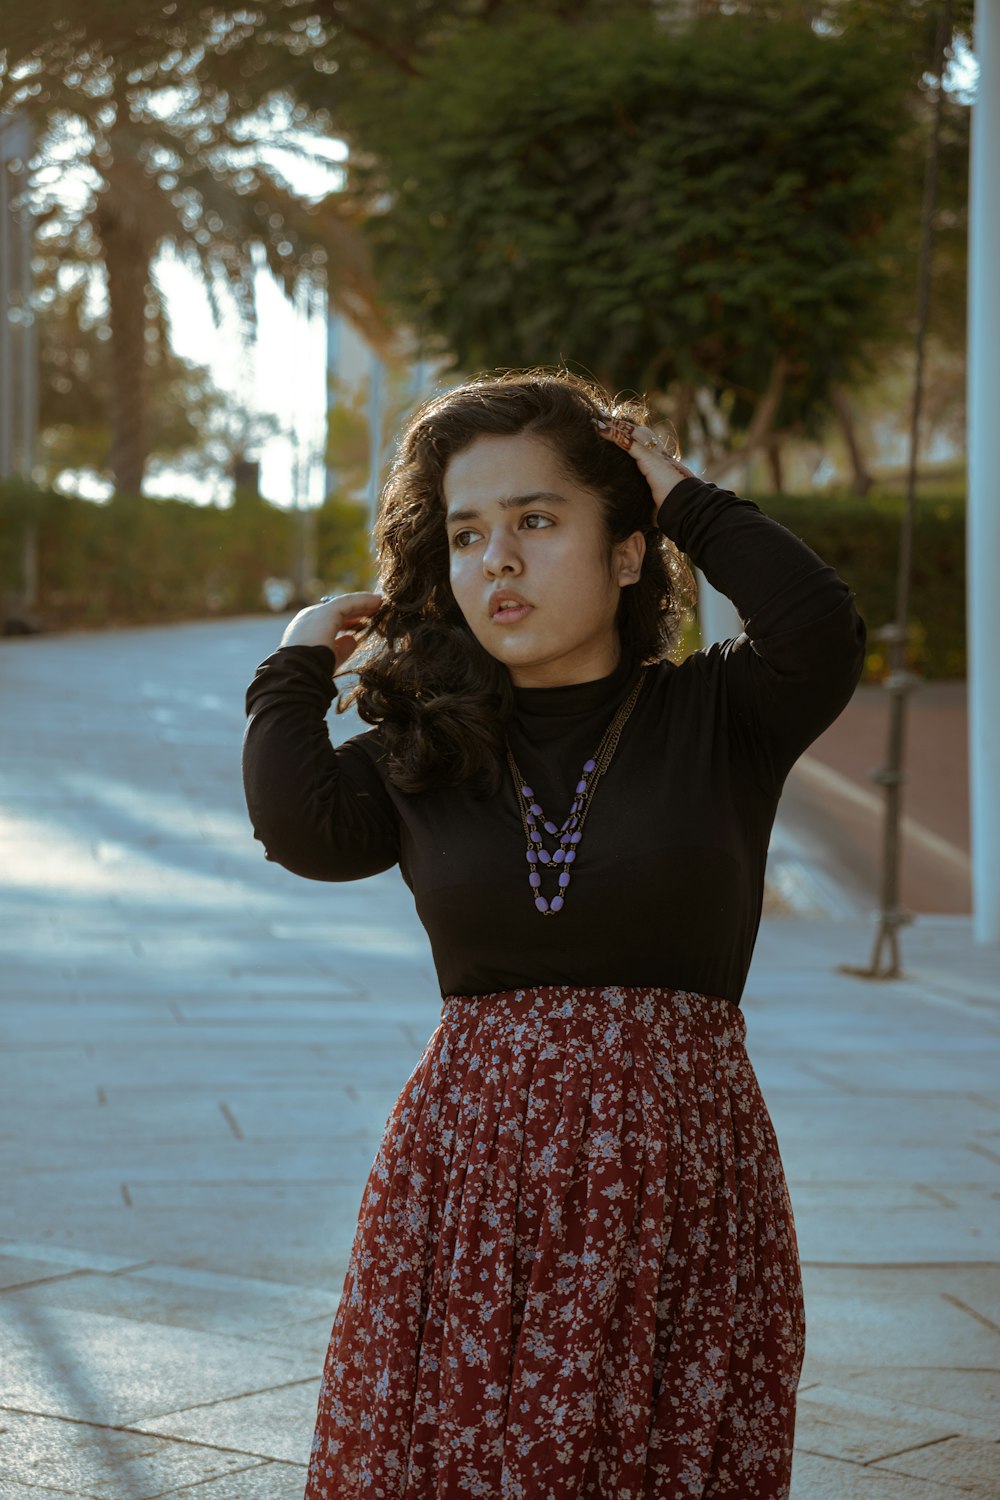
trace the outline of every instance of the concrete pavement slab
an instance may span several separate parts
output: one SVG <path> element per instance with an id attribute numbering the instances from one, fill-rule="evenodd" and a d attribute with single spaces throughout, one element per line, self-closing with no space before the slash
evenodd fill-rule
<path id="1" fill-rule="evenodd" d="M 879 1467 L 871 1467 L 830 1459 L 797 1448 L 789 1500 L 957 1500 L 977 1493 L 963 1483 L 956 1484 L 954 1478 L 944 1483 L 914 1478 Z M 955 1467 L 953 1474 L 962 1472 Z"/>
<path id="2" fill-rule="evenodd" d="M 955 1438 L 954 1427 L 943 1413 L 935 1414 L 858 1391 L 847 1391 L 832 1385 L 822 1384 L 803 1391 L 799 1399 L 796 1434 L 801 1447 L 812 1454 L 869 1465 L 891 1456 L 901 1460 L 904 1455 L 929 1444 L 940 1444 Z M 900 1463 L 896 1472 L 911 1472 Z"/>
<path id="3" fill-rule="evenodd" d="M 147 1500 L 246 1468 L 247 1457 L 237 1452 L 161 1439 L 139 1433 L 102 1428 L 31 1413 L 7 1412 L 2 1416 L 2 1460 L 4 1483 L 0 1493 L 7 1500 L 6 1482 L 15 1481 L 36 1498 L 41 1492 L 71 1493 L 107 1500 Z"/>
<path id="4" fill-rule="evenodd" d="M 4 1295 L 2 1344 L 0 1348 L 0 1381 L 5 1407 L 125 1426 L 190 1405 L 293 1383 L 314 1374 L 313 1361 L 298 1352 L 253 1344 L 251 1358 L 246 1341 L 153 1322 L 138 1324 L 130 1319 L 43 1304 L 32 1305 L 14 1292 Z"/>
<path id="5" fill-rule="evenodd" d="M 1000 1444 L 996 1441 L 949 1438 L 935 1444 L 928 1442 L 904 1453 L 878 1460 L 871 1465 L 872 1469 L 887 1474 L 906 1474 L 929 1483 L 939 1482 L 946 1484 L 950 1475 L 961 1473 L 964 1488 L 968 1493 L 995 1500 L 997 1492 L 997 1475 L 1000 1462 Z"/>
<path id="6" fill-rule="evenodd" d="M 880 1397 L 928 1411 L 936 1417 L 943 1412 L 949 1418 L 949 1425 L 956 1434 L 996 1438 L 1000 1432 L 1000 1386 L 995 1371 L 930 1368 L 868 1369 L 855 1367 L 836 1371 L 835 1383 L 844 1390 L 865 1391 Z"/>
<path id="7" fill-rule="evenodd" d="M 976 1307 L 996 1309 L 997 1281 L 994 1266 L 938 1265 L 833 1266 L 808 1263 L 803 1268 L 807 1310 L 807 1354 L 802 1376 L 804 1384 L 833 1367 L 934 1369 L 945 1350 L 950 1368 L 988 1372 L 995 1370 L 998 1333 L 996 1319 Z"/>
<path id="8" fill-rule="evenodd" d="M 187 1450 L 206 1470 L 160 1494 L 204 1500 L 300 1500 L 321 1363 L 343 1281 L 362 1191 L 387 1115 L 440 1018 L 427 941 L 398 871 L 348 885 L 303 881 L 265 861 L 246 820 L 238 774 L 245 683 L 280 635 L 281 621 L 252 620 L 0 644 L 0 668 L 25 715 L 0 730 L 0 876 L 8 896 L 0 919 L 3 1169 L 0 1173 L 0 1315 L 14 1329 L 15 1391 L 43 1413 L 54 1462 L 67 1429 L 123 1435 L 137 1422 L 167 1427 L 140 1440 Z M 879 983 L 840 972 L 869 958 L 873 937 L 864 891 L 851 891 L 842 918 L 765 915 L 744 1000 L 748 1048 L 776 1129 L 795 1211 L 806 1293 L 807 1334 L 793 1500 L 926 1500 L 980 1493 L 997 1431 L 998 1234 L 1000 958 L 972 944 L 966 918 L 923 917 L 900 933 L 906 979 Z M 814 895 L 844 872 L 836 859 L 825 869 L 804 828 L 780 839 L 775 848 L 793 885 Z M 0 1462 L 0 1485 L 45 1495 Z M 356 722 L 330 716 L 334 739 L 358 731 Z M 121 1484 L 108 1500 L 134 1500 Z"/>
<path id="9" fill-rule="evenodd" d="M 923 912 L 969 912 L 971 892 L 969 852 L 968 719 L 965 681 L 922 682 L 907 703 L 903 794 L 901 896 L 905 904 Z M 877 889 L 884 790 L 871 782 L 871 770 L 886 765 L 890 695 L 880 686 L 862 684 L 838 719 L 820 736 L 794 770 L 789 796 L 812 796 L 821 811 L 833 815 L 838 858 L 852 866 L 859 888 L 868 892 L 874 905 Z"/>
<path id="10" fill-rule="evenodd" d="M 301 1500 L 305 1482 L 305 1467 L 263 1460 L 237 1473 L 219 1477 L 161 1498 L 157 1500 Z"/>
<path id="11" fill-rule="evenodd" d="M 137 1424 L 143 1431 L 180 1438 L 184 1441 L 232 1449 L 257 1456 L 293 1463 L 308 1454 L 316 1418 L 320 1379 L 319 1375 L 295 1385 L 203 1405 Z"/>
<path id="12" fill-rule="evenodd" d="M 283 1342 L 276 1335 L 293 1323 L 312 1316 L 332 1324 L 337 1298 L 325 1290 L 263 1281 L 253 1278 L 223 1276 L 186 1267 L 158 1267 L 153 1265 L 112 1277 L 84 1273 L 16 1285 L 4 1305 L 14 1318 L 30 1309 L 58 1308 L 64 1311 L 95 1312 L 140 1323 L 156 1323 L 242 1338 L 274 1333 L 273 1342 Z"/>
<path id="13" fill-rule="evenodd" d="M 38 1500 L 43 1499 L 46 1492 L 35 1486 L 20 1483 L 13 1480 L 4 1480 L 0 1493 L 1 1500 Z M 62 1490 L 55 1492 L 48 1490 L 48 1495 L 59 1500 L 93 1500 L 93 1497 L 85 1497 L 73 1492 Z"/>

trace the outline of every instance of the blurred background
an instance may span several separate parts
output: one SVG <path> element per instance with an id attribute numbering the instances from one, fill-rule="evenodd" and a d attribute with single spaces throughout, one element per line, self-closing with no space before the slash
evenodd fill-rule
<path id="1" fill-rule="evenodd" d="M 16 1 L 5 7 L 0 68 L 0 298 L 7 310 L 0 347 L 0 589 L 5 633 L 286 609 L 371 580 L 367 530 L 400 420 L 433 387 L 486 367 L 565 363 L 618 392 L 646 392 L 698 472 L 761 499 L 849 578 L 869 621 L 890 620 L 907 454 L 924 158 L 932 124 L 937 6 L 920 0 L 617 0 L 616 4 L 527 0 L 277 0 L 241 10 L 183 0 L 161 6 L 90 0 L 86 8 Z M 950 7 L 907 662 L 932 679 L 964 674 L 965 306 L 969 112 L 975 79 L 970 3 Z M 887 671 L 886 651 L 873 640 L 867 679 Z"/>

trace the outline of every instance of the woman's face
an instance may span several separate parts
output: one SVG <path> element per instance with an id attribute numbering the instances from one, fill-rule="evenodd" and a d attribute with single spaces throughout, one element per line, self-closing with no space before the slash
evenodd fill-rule
<path id="1" fill-rule="evenodd" d="M 646 541 L 640 531 L 615 546 L 610 563 L 600 499 L 565 476 L 552 449 L 537 436 L 522 434 L 511 436 L 482 436 L 450 460 L 443 479 L 452 591 L 470 630 L 489 653 L 507 666 L 515 686 L 550 686 L 597 679 L 612 673 L 619 659 L 619 642 L 615 621 L 621 587 L 638 581 Z M 513 608 L 502 609 L 505 598 Z"/>

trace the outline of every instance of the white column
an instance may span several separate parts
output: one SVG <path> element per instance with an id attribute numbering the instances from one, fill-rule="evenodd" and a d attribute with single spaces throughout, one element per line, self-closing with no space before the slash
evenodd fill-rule
<path id="1" fill-rule="evenodd" d="M 1000 945 L 1000 585 L 1000 263 L 1000 0 L 976 0 L 974 48 L 980 72 L 972 119 L 969 234 L 967 604 L 970 804 L 974 940 L 981 944 Z"/>
<path id="2" fill-rule="evenodd" d="M 735 607 L 729 599 L 710 584 L 700 569 L 695 568 L 698 588 L 698 619 L 702 646 L 742 635 L 743 625 Z"/>

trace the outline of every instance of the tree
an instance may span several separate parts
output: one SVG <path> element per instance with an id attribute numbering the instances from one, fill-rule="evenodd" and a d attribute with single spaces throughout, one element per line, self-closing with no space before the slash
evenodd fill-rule
<path id="1" fill-rule="evenodd" d="M 501 363 L 512 337 L 534 362 L 554 340 L 546 279 L 570 357 L 602 374 L 668 391 L 677 423 L 708 447 L 725 447 L 741 432 L 775 454 L 782 434 L 818 432 L 829 410 L 829 393 L 870 379 L 902 328 L 895 311 L 908 288 L 907 237 L 916 221 L 922 84 L 938 9 L 933 0 L 616 0 L 612 22 L 603 0 L 264 0 L 238 9 L 183 0 L 135 11 L 112 0 L 91 0 L 69 20 L 58 0 L 37 0 L 5 16 L 6 67 L 0 59 L 0 105 L 28 104 L 52 122 L 88 95 L 87 119 L 110 98 L 114 120 L 146 133 L 155 124 L 164 138 L 140 159 L 144 174 L 164 172 L 184 198 L 180 242 L 206 265 L 225 243 L 223 279 L 240 247 L 261 235 L 284 277 L 302 275 L 298 244 L 316 244 L 315 218 L 292 235 L 283 203 L 246 218 L 211 203 L 195 178 L 207 167 L 222 199 L 267 195 L 272 174 L 261 164 L 281 119 L 314 142 L 324 130 L 349 142 L 358 170 L 353 204 L 378 218 L 376 238 L 398 310 L 441 347 L 460 344 L 440 306 L 442 285 L 468 310 L 467 286 L 484 270 L 479 300 L 491 303 L 496 342 L 484 337 L 488 309 L 476 306 L 464 356 L 474 363 Z M 625 309 L 619 292 L 572 273 L 596 224 L 597 267 L 630 246 L 635 227 L 664 219 L 661 183 L 644 132 L 647 117 L 659 125 L 671 115 L 665 97 L 649 98 L 655 71 L 642 57 L 647 41 L 660 65 L 669 49 L 692 69 L 660 67 L 661 81 L 672 87 L 677 127 L 691 98 L 690 130 L 674 132 L 683 153 L 663 180 L 679 209 L 691 209 L 690 234 L 668 224 L 654 281 L 627 273 L 620 284 L 646 299 Z M 376 331 L 383 327 L 370 270 L 343 195 L 323 202 L 346 273 L 333 282 Z M 964 276 L 963 119 L 955 116 L 955 205 L 941 211 L 942 248 L 952 245 L 937 304 L 959 337 Z M 864 313 L 850 341 L 816 318 L 800 286 L 778 284 L 804 244 L 803 263 L 819 274 L 816 289 L 844 324 Z M 467 199 L 470 242 L 434 288 L 431 264 Z M 142 234 L 148 215 L 127 223 L 132 194 L 124 178 L 103 236 Z M 726 176 L 719 108 L 733 121 L 747 171 Z M 808 149 L 832 152 L 847 173 L 843 223 L 836 223 L 836 180 Z M 119 383 L 121 430 L 138 429 L 137 381 Z M 671 343 L 699 324 L 688 373 L 672 369 Z M 421 181 L 440 191 L 442 223 L 421 222 Z M 857 96 L 821 66 L 837 55 L 848 58 Z M 123 281 L 137 257 L 125 255 L 117 300 L 138 307 L 140 289 Z M 136 372 L 135 315 L 125 322 L 123 365 Z M 501 220 L 521 204 L 530 220 L 513 242 Z M 972 0 L 954 0 L 955 29 L 969 36 Z M 763 307 L 783 347 L 771 349 L 754 322 Z M 756 287 L 753 273 L 770 247 L 778 274 Z M 522 158 L 498 139 L 509 121 L 521 128 Z M 630 43 L 638 78 L 611 76 Z M 891 130 L 899 133 L 896 179 L 882 149 Z M 808 202 L 818 183 L 829 218 L 820 225 Z M 520 26 L 528 46 L 541 41 L 542 57 L 510 46 Z M 392 269 L 394 233 L 398 261 L 415 251 L 425 264 Z M 586 50 L 603 24 L 609 55 Z M 608 338 L 579 336 L 588 314 Z M 741 96 L 743 64 L 751 68 L 753 99 Z M 585 108 L 592 79 L 606 111 Z M 608 186 L 606 162 L 617 158 L 622 182 Z M 642 323 L 648 307 L 653 326 L 645 340 L 627 322 Z M 845 111 L 847 141 L 837 141 L 837 110 Z M 805 118 L 802 153 L 788 139 Z M 794 242 L 774 232 L 783 219 L 796 230 Z M 669 256 L 683 284 L 663 281 Z M 714 240 L 704 227 L 717 207 L 720 223 Z M 867 222 L 853 183 L 869 191 Z M 650 220 L 642 192 L 660 193 Z M 491 245 L 477 256 L 481 218 Z M 239 292 L 253 285 L 245 270 L 233 283 Z M 99 175 L 95 191 L 111 192 L 115 183 Z M 549 90 L 559 101 L 545 123 Z M 713 28 L 724 49 L 706 47 Z M 464 156 L 458 132 L 472 132 Z M 128 138 L 112 155 L 129 157 Z"/>
<path id="2" fill-rule="evenodd" d="M 110 335 L 111 467 L 118 490 L 138 493 L 149 453 L 148 366 L 157 337 L 158 304 L 150 266 L 167 246 L 199 273 L 216 305 L 224 288 L 232 294 L 248 326 L 252 324 L 256 272 L 266 265 L 289 292 L 303 279 L 315 287 L 325 278 L 332 302 L 378 343 L 387 335 L 366 247 L 340 196 L 331 193 L 318 205 L 293 194 L 269 155 L 287 132 L 293 148 L 306 152 L 322 135 L 307 114 L 266 82 L 255 91 L 244 76 L 241 107 L 235 109 L 226 82 L 232 78 L 232 57 L 251 33 L 236 20 L 185 6 L 179 19 L 166 6 L 128 37 L 121 57 L 103 39 L 119 31 L 122 11 L 99 3 L 86 18 L 69 20 L 44 5 L 21 8 L 0 67 L 0 105 L 31 113 L 40 136 L 24 200 L 38 215 L 40 241 L 46 252 L 92 266 L 106 286 Z"/>
<path id="3" fill-rule="evenodd" d="M 107 325 L 90 304 L 87 267 L 53 263 L 43 263 L 35 296 L 39 338 L 40 443 L 39 468 L 49 484 L 67 470 L 86 471 L 101 481 L 112 480 L 111 457 L 113 436 L 109 420 L 112 373 Z M 230 474 L 235 460 L 256 449 L 277 429 L 275 419 L 242 408 L 213 384 L 208 369 L 176 355 L 158 318 L 152 321 L 157 335 L 147 354 L 148 444 L 150 463 L 216 482 Z"/>
<path id="4" fill-rule="evenodd" d="M 471 30 L 440 45 L 386 111 L 375 97 L 357 125 L 371 152 L 351 170 L 351 192 L 370 221 L 386 293 L 434 346 L 452 348 L 463 368 L 570 360 L 610 386 L 673 394 L 681 421 L 704 447 L 730 448 L 734 432 L 762 445 L 782 424 L 818 422 L 832 382 L 854 382 L 879 343 L 894 336 L 883 306 L 895 270 L 886 240 L 887 212 L 904 178 L 898 138 L 908 76 L 851 36 L 825 37 L 799 25 L 711 16 L 680 30 L 602 22 L 570 29 L 535 15 L 493 26 L 488 49 Z"/>

